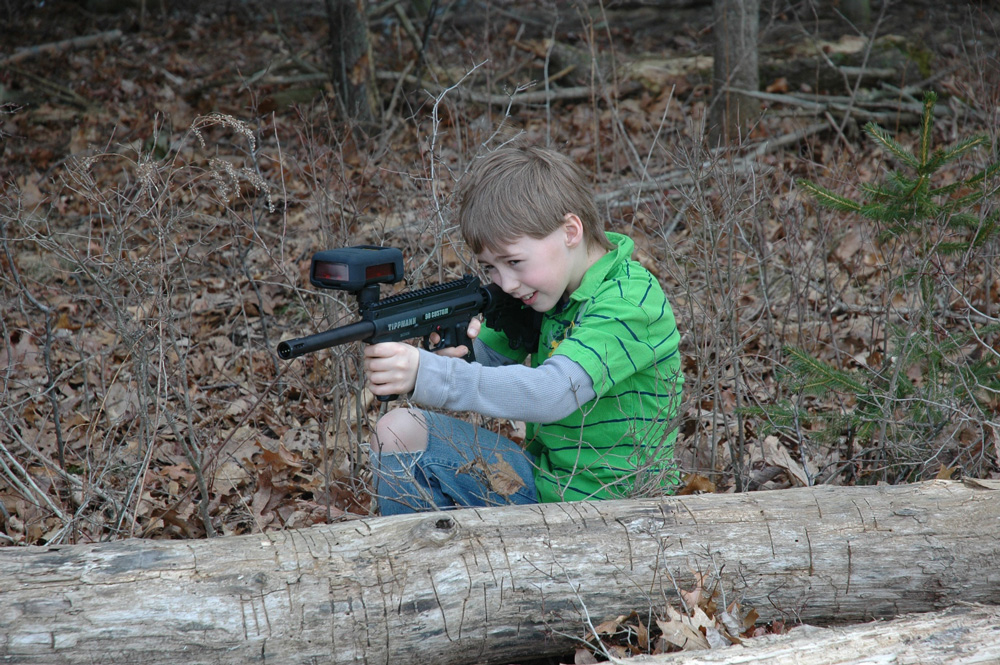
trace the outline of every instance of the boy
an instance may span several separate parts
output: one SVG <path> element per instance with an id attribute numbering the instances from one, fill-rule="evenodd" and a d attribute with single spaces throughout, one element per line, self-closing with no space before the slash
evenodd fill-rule
<path id="1" fill-rule="evenodd" d="M 605 233 L 583 171 L 565 156 L 539 148 L 525 146 L 501 148 L 477 162 L 462 186 L 459 219 L 462 235 L 493 282 L 542 317 L 536 348 L 526 366 L 526 348 L 513 348 L 506 336 L 474 320 L 469 326 L 476 362 L 464 362 L 465 346 L 432 353 L 401 342 L 366 346 L 365 370 L 373 394 L 411 394 L 411 401 L 430 408 L 462 411 L 526 422 L 526 450 L 493 432 L 435 412 L 412 409 L 394 409 L 378 421 L 371 449 L 376 491 L 382 515 L 444 508 L 623 497 L 652 478 L 656 486 L 677 482 L 671 459 L 675 433 L 669 425 L 678 410 L 682 380 L 678 350 L 679 336 L 670 306 L 655 277 L 630 258 L 634 244 L 627 236 Z"/>

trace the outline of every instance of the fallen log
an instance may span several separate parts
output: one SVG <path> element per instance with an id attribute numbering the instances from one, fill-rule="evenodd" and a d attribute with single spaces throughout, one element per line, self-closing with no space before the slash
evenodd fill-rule
<path id="1" fill-rule="evenodd" d="M 116 29 L 91 35 L 82 36 L 51 43 L 44 44 L 23 48 L 7 56 L 0 58 L 0 68 L 19 63 L 25 60 L 43 55 L 52 55 L 64 51 L 85 48 L 107 41 L 114 41 L 122 38 L 122 32 Z"/>
<path id="2" fill-rule="evenodd" d="M 694 661 L 701 665 L 784 665 L 790 662 L 800 665 L 916 664 L 925 665 L 962 665 L 1000 663 L 1000 607 L 962 604 L 946 610 L 842 627 L 798 626 L 785 635 L 772 635 L 746 640 L 743 644 L 711 651 L 683 652 L 624 659 L 610 658 L 612 665 L 689 665 Z"/>
<path id="3" fill-rule="evenodd" d="M 1000 605 L 1000 482 L 931 482 L 895 487 L 822 487 L 733 495 L 704 495 L 655 500 L 554 504 L 365 519 L 301 530 L 195 541 L 132 541 L 53 547 L 0 549 L 0 656 L 5 663 L 356 663 L 502 663 L 526 657 L 562 653 L 584 634 L 586 622 L 633 611 L 656 611 L 705 579 L 716 580 L 727 598 L 755 608 L 764 621 L 777 618 L 813 623 L 848 622 L 942 609 L 963 601 Z"/>

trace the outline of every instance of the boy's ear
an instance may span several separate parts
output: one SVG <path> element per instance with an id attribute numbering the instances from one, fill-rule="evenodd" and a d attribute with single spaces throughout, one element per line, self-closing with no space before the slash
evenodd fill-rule
<path id="1" fill-rule="evenodd" d="M 566 242 L 568 247 L 573 247 L 584 242 L 584 233 L 582 220 L 575 214 L 571 213 L 567 213 L 563 218 L 563 229 L 566 235 Z"/>

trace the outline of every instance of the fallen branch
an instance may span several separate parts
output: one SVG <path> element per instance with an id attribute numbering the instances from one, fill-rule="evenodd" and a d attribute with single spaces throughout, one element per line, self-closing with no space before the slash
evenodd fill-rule
<path id="1" fill-rule="evenodd" d="M 118 29 L 100 33 L 24 48 L 0 60 L 0 67 L 18 63 L 42 55 L 50 55 L 64 51 L 90 47 L 102 42 L 116 40 L 122 38 L 122 32 Z"/>
<path id="2" fill-rule="evenodd" d="M 860 119 L 878 122 L 903 118 L 916 122 L 923 109 L 922 103 L 886 99 L 868 100 L 858 97 L 851 105 L 850 98 L 841 96 L 828 98 L 821 95 L 811 95 L 781 94 L 739 89 L 728 89 L 735 92 L 765 101 L 804 108 L 818 112 L 827 111 L 849 112 Z M 934 109 L 934 117 L 953 116 L 954 111 L 944 104 L 935 104 Z M 887 109 L 882 111 L 877 109 Z"/>
<path id="3" fill-rule="evenodd" d="M 9 66 L 8 71 L 31 80 L 41 87 L 49 90 L 66 102 L 77 106 L 81 108 L 86 108 L 89 104 L 88 100 L 72 90 L 30 72 L 14 66 Z"/>
<path id="4" fill-rule="evenodd" d="M 461 99 L 481 104 L 498 106 L 540 104 L 556 101 L 588 99 L 601 92 L 593 86 L 576 86 L 529 92 L 522 91 L 529 87 L 544 86 L 544 81 L 518 88 L 509 94 L 488 93 L 464 88 L 457 88 L 452 92 Z M 406 83 L 423 89 L 432 94 L 438 94 L 446 90 L 445 86 L 410 75 L 401 77 L 396 72 L 377 72 L 377 78 L 396 81 L 401 79 Z M 627 82 L 614 92 L 614 96 L 619 97 L 631 94 L 642 88 L 639 83 Z M 565 75 L 565 70 L 549 78 L 549 84 Z"/>
<path id="5" fill-rule="evenodd" d="M 594 197 L 599 204 L 610 205 L 620 200 L 641 195 L 648 192 L 675 188 L 692 184 L 704 178 L 703 173 L 710 172 L 715 164 L 714 160 L 705 162 L 698 168 L 686 168 L 676 169 L 640 181 L 629 183 L 614 190 L 599 193 Z M 798 142 L 807 137 L 830 128 L 828 121 L 810 125 L 785 135 L 765 140 L 754 146 L 747 155 L 733 159 L 726 166 L 726 171 L 733 173 L 747 173 L 761 168 L 757 158 Z"/>
<path id="6" fill-rule="evenodd" d="M 699 665 L 743 665 L 751 662 L 757 665 L 784 665 L 792 661 L 797 665 L 839 665 L 917 663 L 932 663 L 936 665 L 951 665 L 1000 662 L 1000 607 L 962 604 L 948 610 L 908 616 L 897 619 L 836 628 L 797 627 L 785 635 L 773 635 L 747 640 L 742 645 L 709 651 L 690 651 L 624 660 L 612 657 L 612 665 L 661 665 L 690 664 L 696 660 Z"/>

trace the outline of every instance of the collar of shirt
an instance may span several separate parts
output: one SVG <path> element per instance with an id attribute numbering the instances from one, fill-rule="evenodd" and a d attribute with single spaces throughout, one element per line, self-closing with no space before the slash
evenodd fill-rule
<path id="1" fill-rule="evenodd" d="M 606 237 L 616 246 L 597 261 L 586 272 L 579 287 L 570 296 L 570 300 L 581 302 L 591 298 L 597 289 L 606 279 L 609 273 L 618 266 L 630 260 L 634 247 L 634 241 L 626 235 L 608 232 Z"/>

